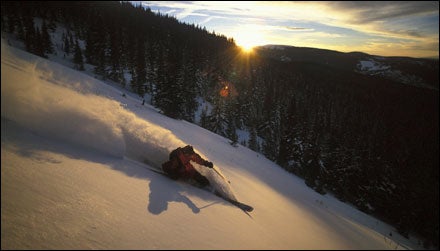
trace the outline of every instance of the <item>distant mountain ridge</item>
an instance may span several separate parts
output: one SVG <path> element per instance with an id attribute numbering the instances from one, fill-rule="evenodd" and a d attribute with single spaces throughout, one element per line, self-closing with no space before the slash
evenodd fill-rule
<path id="1" fill-rule="evenodd" d="M 438 75 L 439 69 L 439 59 L 416 58 L 406 57 L 388 57 L 373 55 L 361 52 L 350 52 L 346 53 L 332 50 L 306 47 L 299 47 L 284 45 L 266 45 L 255 48 L 260 55 L 276 59 L 285 62 L 307 62 L 319 64 L 334 68 L 356 72 L 370 76 L 376 76 L 400 83 L 431 89 L 439 90 L 439 79 Z"/>

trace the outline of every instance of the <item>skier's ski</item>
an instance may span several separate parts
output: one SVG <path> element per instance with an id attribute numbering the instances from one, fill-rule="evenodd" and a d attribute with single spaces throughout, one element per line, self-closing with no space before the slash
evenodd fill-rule
<path id="1" fill-rule="evenodd" d="M 232 200 L 227 198 L 222 198 L 234 205 L 246 212 L 251 212 L 253 211 L 253 207 L 250 206 L 241 202 Z"/>
<path id="2" fill-rule="evenodd" d="M 220 196 L 219 194 L 215 193 L 215 195 L 229 202 L 235 206 L 246 212 L 252 212 L 254 208 L 244 203 Z M 166 176 L 168 175 L 161 170 L 160 170 L 153 168 L 152 168 L 147 165 L 144 166 L 147 168 L 147 169 Z M 206 188 L 207 189 L 201 188 L 207 191 L 211 192 L 210 189 Z"/>
<path id="3" fill-rule="evenodd" d="M 253 211 L 253 207 L 250 206 L 241 202 L 228 198 L 223 197 L 216 193 L 216 195 L 222 198 L 246 212 L 250 212 Z M 225 181 L 229 183 L 231 182 L 228 180 L 219 172 L 213 167 L 212 169 Z"/>
<path id="4" fill-rule="evenodd" d="M 233 200 L 233 199 L 226 198 L 216 193 L 213 193 L 217 196 L 227 201 L 236 206 L 245 212 L 251 212 L 253 211 L 253 207 L 250 206 L 241 202 Z M 163 175 L 168 177 L 168 176 L 163 170 L 156 168 L 151 167 L 148 165 L 144 163 L 142 163 L 144 165 L 141 166 L 149 170 Z M 140 162 L 124 157 L 124 159 L 141 164 Z M 225 177 L 219 173 L 217 171 L 216 173 L 227 181 Z M 201 188 L 207 191 L 212 192 L 208 189 L 207 189 Z"/>

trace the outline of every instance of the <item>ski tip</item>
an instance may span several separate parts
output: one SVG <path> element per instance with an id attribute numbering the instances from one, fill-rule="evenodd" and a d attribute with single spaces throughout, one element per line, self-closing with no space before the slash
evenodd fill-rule
<path id="1" fill-rule="evenodd" d="M 253 207 L 248 205 L 244 205 L 244 209 L 248 212 L 251 212 L 255 209 Z"/>

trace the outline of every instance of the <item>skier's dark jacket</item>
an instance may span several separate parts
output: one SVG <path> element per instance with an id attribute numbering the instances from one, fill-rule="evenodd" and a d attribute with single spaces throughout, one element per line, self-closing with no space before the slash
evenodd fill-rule
<path id="1" fill-rule="evenodd" d="M 204 186 L 209 185 L 208 179 L 200 174 L 192 165 L 189 161 L 193 161 L 201 165 L 211 168 L 214 167 L 212 163 L 202 158 L 199 154 L 195 153 L 192 146 L 188 145 L 182 148 L 180 147 L 171 152 L 169 158 L 170 160 L 162 164 L 162 169 L 167 173 L 169 177 L 176 180 L 178 179 L 189 180 L 193 179 L 199 183 L 199 185 Z"/>

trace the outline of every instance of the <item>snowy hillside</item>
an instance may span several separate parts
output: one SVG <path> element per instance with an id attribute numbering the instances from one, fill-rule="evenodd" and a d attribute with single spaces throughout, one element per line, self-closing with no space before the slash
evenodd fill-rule
<path id="1" fill-rule="evenodd" d="M 82 73 L 11 47 L 2 39 L 1 52 L 1 219 L 1 249 L 418 249 L 417 240 L 400 236 L 392 227 L 345 204 L 328 195 L 321 195 L 306 186 L 302 180 L 288 173 L 262 156 L 242 146 L 232 147 L 226 139 L 185 121 L 171 119 L 162 115 L 153 107 L 141 105 L 142 100 L 129 96 L 123 97 L 118 89 Z M 235 206 L 204 190 L 167 178 L 148 169 L 145 160 L 152 167 L 158 166 L 168 158 L 168 154 L 173 148 L 192 144 L 197 152 L 214 163 L 228 179 L 237 198 L 255 208 L 249 216 Z"/>
<path id="2" fill-rule="evenodd" d="M 373 76 L 377 75 L 387 77 L 385 78 L 393 79 L 401 83 L 416 86 L 432 89 L 437 89 L 423 82 L 425 81 L 420 77 L 412 74 L 406 74 L 398 70 L 392 68 L 387 62 L 386 58 L 380 57 L 375 57 L 373 58 L 368 58 L 364 60 L 360 60 L 356 67 L 356 71 L 364 74 Z M 418 64 L 419 66 L 425 64 L 421 61 L 415 61 L 417 60 L 412 61 L 408 59 L 407 63 Z"/>
<path id="3" fill-rule="evenodd" d="M 346 75 L 347 70 L 369 76 L 374 76 L 371 81 L 378 77 L 395 81 L 395 82 L 407 85 L 436 90 L 438 90 L 438 61 L 434 60 L 420 58 L 398 57 L 386 57 L 371 55 L 360 52 L 354 52 L 346 53 L 335 51 L 315 48 L 275 45 L 268 45 L 258 47 L 260 54 L 284 62 L 292 62 L 311 63 L 342 70 L 341 75 Z"/>

